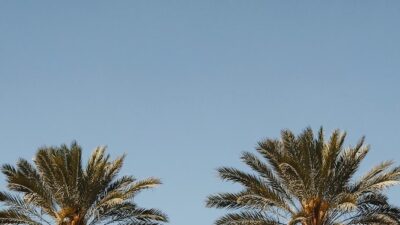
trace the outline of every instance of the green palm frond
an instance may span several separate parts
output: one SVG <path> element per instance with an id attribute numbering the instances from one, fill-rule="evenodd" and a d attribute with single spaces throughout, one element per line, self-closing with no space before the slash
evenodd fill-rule
<path id="1" fill-rule="evenodd" d="M 132 185 L 127 191 L 128 196 L 132 196 L 138 193 L 143 190 L 156 187 L 162 184 L 161 180 L 157 178 L 152 178 L 154 177 L 134 182 Z"/>
<path id="2" fill-rule="evenodd" d="M 400 223 L 400 210 L 397 208 L 386 205 L 384 206 L 377 206 L 365 208 L 361 208 L 358 213 L 354 216 L 350 218 L 350 221 L 346 224 L 352 224 L 356 225 L 361 224 L 375 224 L 392 225 L 396 225 Z"/>
<path id="3" fill-rule="evenodd" d="M 269 186 L 270 186 L 275 190 L 289 199 L 290 195 L 281 182 L 271 169 L 269 168 L 267 164 L 258 159 L 254 154 L 248 152 L 244 152 L 241 158 L 245 163 L 258 173 L 261 177 L 265 179 Z"/>
<path id="4" fill-rule="evenodd" d="M 24 159 L 20 159 L 17 163 L 17 169 L 8 164 L 3 165 L 2 170 L 7 178 L 7 185 L 10 190 L 22 193 L 24 194 L 24 200 L 27 202 L 35 205 L 45 212 L 54 216 L 55 209 L 49 189 L 43 184 L 40 175 L 33 166 Z"/>
<path id="5" fill-rule="evenodd" d="M 284 223 L 282 223 L 276 220 L 269 218 L 265 215 L 261 213 L 253 212 L 243 212 L 239 213 L 234 213 L 228 214 L 217 220 L 215 224 L 218 225 L 284 225 Z"/>
<path id="6" fill-rule="evenodd" d="M 283 209 L 290 211 L 290 206 L 289 208 L 285 200 L 285 196 L 276 191 L 272 189 L 262 180 L 258 177 L 241 171 L 233 168 L 224 167 L 219 169 L 218 170 L 219 174 L 221 178 L 230 181 L 236 182 L 246 186 L 248 194 L 247 196 L 253 195 L 258 195 L 258 199 L 262 199 L 268 204 L 279 206 Z M 244 200 L 242 195 L 241 197 L 243 201 Z"/>
<path id="7" fill-rule="evenodd" d="M 237 200 L 244 196 L 249 194 L 249 192 L 245 191 L 241 191 L 243 192 L 235 193 L 221 193 L 209 196 L 206 203 L 207 207 L 224 208 L 232 209 L 236 209 L 245 207 L 245 205 L 241 202 Z"/>
<path id="8" fill-rule="evenodd" d="M 37 225 L 41 225 L 43 224 L 39 222 L 34 220 L 29 216 L 17 210 L 13 209 L 9 209 L 7 210 L 1 210 L 0 213 L 0 224 L 18 224 Z"/>
<path id="9" fill-rule="evenodd" d="M 136 222 L 143 223 L 158 224 L 161 222 L 168 222 L 168 218 L 165 214 L 160 211 L 156 209 L 145 209 L 138 207 L 132 202 L 126 202 L 110 207 L 103 207 L 99 212 L 98 216 L 94 217 L 92 221 L 88 224 L 92 225 L 100 223 L 107 224 L 112 223 L 127 224 L 131 224 Z"/>
<path id="10" fill-rule="evenodd" d="M 367 175 L 368 177 L 359 181 L 356 185 L 356 190 L 364 192 L 380 191 L 388 187 L 395 185 L 400 184 L 400 167 L 395 167 L 394 169 L 390 170 L 385 173 L 383 171 L 378 173 L 372 177 Z"/>

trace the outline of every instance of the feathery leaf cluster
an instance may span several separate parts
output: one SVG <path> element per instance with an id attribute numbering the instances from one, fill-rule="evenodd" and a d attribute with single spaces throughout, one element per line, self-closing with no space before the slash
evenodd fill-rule
<path id="1" fill-rule="evenodd" d="M 281 131 L 281 139 L 268 139 L 259 143 L 257 150 L 261 157 L 248 152 L 243 153 L 241 158 L 256 174 L 247 173 L 234 168 L 224 167 L 217 169 L 221 179 L 240 184 L 244 188 L 238 193 L 220 193 L 209 196 L 207 200 L 207 207 L 233 209 L 235 211 L 224 216 L 216 221 L 216 225 L 273 225 L 286 224 L 293 225 L 297 224 L 306 225 L 389 225 L 400 224 L 400 210 L 390 205 L 382 191 L 386 188 L 400 183 L 400 167 L 392 167 L 392 162 L 383 162 L 372 169 L 359 179 L 355 180 L 354 175 L 369 149 L 364 143 L 363 137 L 355 147 L 343 148 L 346 134 L 337 130 L 333 132 L 329 140 L 325 141 L 322 127 L 315 138 L 310 127 L 296 137 L 290 130 Z"/>
<path id="2" fill-rule="evenodd" d="M 44 147 L 39 149 L 35 156 L 33 165 L 24 159 L 20 159 L 15 166 L 7 164 L 1 168 L 7 179 L 8 188 L 16 194 L 0 191 L 0 201 L 6 209 L 0 210 L 0 224 L 17 224 L 40 225 L 44 224 L 73 225 L 91 225 L 117 223 L 123 225 L 156 225 L 167 221 L 167 216 L 157 209 L 142 209 L 133 202 L 133 198 L 141 191 L 162 184 L 158 178 L 150 178 L 143 180 L 137 180 L 131 176 L 117 177 L 123 164 L 125 155 L 112 160 L 105 152 L 105 147 L 98 147 L 92 154 L 86 166 L 82 166 L 82 149 L 75 141 L 71 146 L 63 145 L 59 147 Z"/>

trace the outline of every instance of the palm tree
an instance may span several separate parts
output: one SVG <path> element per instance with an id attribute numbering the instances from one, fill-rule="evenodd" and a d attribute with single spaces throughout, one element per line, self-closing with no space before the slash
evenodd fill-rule
<path id="1" fill-rule="evenodd" d="M 105 154 L 105 147 L 97 147 L 91 155 L 87 165 L 83 166 L 81 161 L 82 149 L 75 141 L 70 147 L 63 145 L 59 147 L 41 147 L 36 154 L 32 164 L 24 159 L 20 159 L 15 167 L 9 164 L 3 165 L 2 170 L 7 179 L 8 187 L 12 192 L 0 192 L 0 201 L 4 207 L 0 212 L 0 224 L 16 224 L 39 225 L 45 224 L 70 225 L 89 225 L 114 223 L 124 225 L 156 225 L 167 221 L 167 217 L 160 210 L 140 208 L 133 202 L 133 198 L 141 191 L 161 184 L 160 179 L 150 178 L 142 180 L 137 180 L 131 176 L 116 177 L 122 167 L 125 156 L 118 157 L 114 160 L 110 160 L 110 156 Z"/>
<path id="2" fill-rule="evenodd" d="M 358 179 L 354 179 L 354 174 L 370 148 L 364 144 L 363 137 L 356 146 L 344 149 L 343 146 L 346 134 L 336 130 L 325 143 L 322 127 L 315 138 L 312 129 L 308 128 L 297 137 L 289 130 L 282 131 L 280 140 L 276 139 L 268 139 L 259 143 L 257 150 L 263 160 L 248 152 L 243 153 L 241 160 L 257 173 L 255 174 L 242 171 L 234 168 L 224 167 L 218 169 L 220 179 L 242 185 L 244 189 L 236 193 L 221 193 L 209 196 L 207 200 L 207 207 L 224 208 L 234 210 L 216 221 L 216 225 L 277 225 L 284 224 L 293 225 L 297 224 L 306 225 L 357 225 L 399 224 L 400 210 L 388 204 L 387 198 L 382 191 L 386 188 L 399 183 L 400 177 L 400 167 L 393 168 L 391 161 L 383 162 L 375 167 Z"/>

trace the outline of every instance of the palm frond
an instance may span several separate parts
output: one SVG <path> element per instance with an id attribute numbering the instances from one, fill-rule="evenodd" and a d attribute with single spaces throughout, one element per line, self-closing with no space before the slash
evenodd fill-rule
<path id="1" fill-rule="evenodd" d="M 17 210 L 13 209 L 9 209 L 5 210 L 1 210 L 0 213 L 0 224 L 4 224 L 15 225 L 19 224 L 34 225 L 41 225 L 43 224 L 39 222 L 32 219 L 32 218 L 25 214 Z"/>
<path id="2" fill-rule="evenodd" d="M 92 154 L 85 168 L 82 167 L 82 148 L 74 141 L 70 146 L 64 145 L 57 147 L 42 147 L 36 153 L 33 165 L 23 159 L 18 160 L 16 167 L 8 164 L 2 166 L 2 172 L 6 175 L 8 188 L 18 194 L 12 194 L 5 192 L 0 192 L 0 201 L 6 209 L 0 212 L 0 224 L 21 224 L 38 225 L 42 223 L 52 224 L 46 220 L 51 218 L 54 223 L 61 225 L 68 224 L 80 225 L 117 223 L 124 224 L 152 225 L 159 224 L 167 221 L 167 217 L 161 211 L 154 209 L 144 209 L 137 206 L 132 202 L 133 198 L 142 190 L 161 184 L 160 180 L 156 178 L 149 178 L 137 182 L 132 176 L 117 177 L 122 167 L 125 155 L 118 157 L 112 161 L 109 155 L 105 153 L 105 147 L 98 147 Z"/>
<path id="3" fill-rule="evenodd" d="M 264 214 L 255 212 L 242 212 L 240 213 L 234 213 L 228 214 L 219 219 L 214 223 L 217 225 L 282 225 L 285 223 L 282 223 L 276 220 L 266 217 Z"/>
<path id="4" fill-rule="evenodd" d="M 373 225 L 377 224 L 392 225 L 399 225 L 400 214 L 397 208 L 389 205 L 387 197 L 381 192 L 386 188 L 400 183 L 400 167 L 392 167 L 392 162 L 384 162 L 369 171 L 357 181 L 353 181 L 354 176 L 363 160 L 369 151 L 369 146 L 364 144 L 364 136 L 354 147 L 344 148 L 346 133 L 335 130 L 327 141 L 325 142 L 323 128 L 319 129 L 317 137 L 315 137 L 311 128 L 307 128 L 296 137 L 290 130 L 282 130 L 280 139 L 266 139 L 258 144 L 257 151 L 266 160 L 264 161 L 251 153 L 246 152 L 242 154 L 241 158 L 257 175 L 229 167 L 224 167 L 217 169 L 222 180 L 240 184 L 244 189 L 237 193 L 222 193 L 209 196 L 207 202 L 207 207 L 234 209 L 244 210 L 239 213 L 228 214 L 216 221 L 216 225 L 223 225 L 227 224 L 238 225 L 275 224 L 277 217 L 289 225 L 301 224 L 314 225 Z"/>
<path id="5" fill-rule="evenodd" d="M 243 196 L 250 194 L 246 191 L 241 191 L 243 192 L 235 193 L 221 193 L 213 195 L 208 196 L 206 203 L 207 208 L 208 207 L 223 208 L 232 209 L 236 209 L 244 207 L 244 205 L 239 202 L 238 199 Z"/>

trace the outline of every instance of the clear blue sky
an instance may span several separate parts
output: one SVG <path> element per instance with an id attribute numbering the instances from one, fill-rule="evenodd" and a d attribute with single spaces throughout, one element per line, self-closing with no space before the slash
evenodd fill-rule
<path id="1" fill-rule="evenodd" d="M 224 165 L 244 168 L 239 159 L 240 153 L 245 150 L 252 151 L 258 141 L 266 137 L 278 137 L 281 129 L 286 128 L 299 132 L 308 125 L 316 129 L 322 124 L 329 133 L 337 127 L 349 133 L 349 145 L 365 134 L 372 149 L 363 165 L 362 170 L 385 159 L 393 159 L 400 165 L 400 102 L 400 1 L 394 1 L 135 1 L 26 1 L 4 0 L 0 2 L 0 132 L 1 154 L 0 163 L 13 163 L 20 157 L 31 159 L 39 146 L 66 143 L 76 140 L 84 147 L 86 156 L 96 145 L 107 145 L 113 157 L 126 152 L 128 157 L 122 174 L 132 174 L 140 178 L 151 176 L 161 177 L 165 184 L 154 190 L 142 193 L 137 200 L 141 205 L 160 208 L 170 216 L 171 225 L 209 225 L 225 211 L 204 208 L 204 199 L 209 194 L 238 188 L 217 179 L 215 168 Z M 389 191 L 393 202 L 400 204 L 400 190 Z M 0 176 L 0 186 L 4 188 L 4 177 Z"/>

